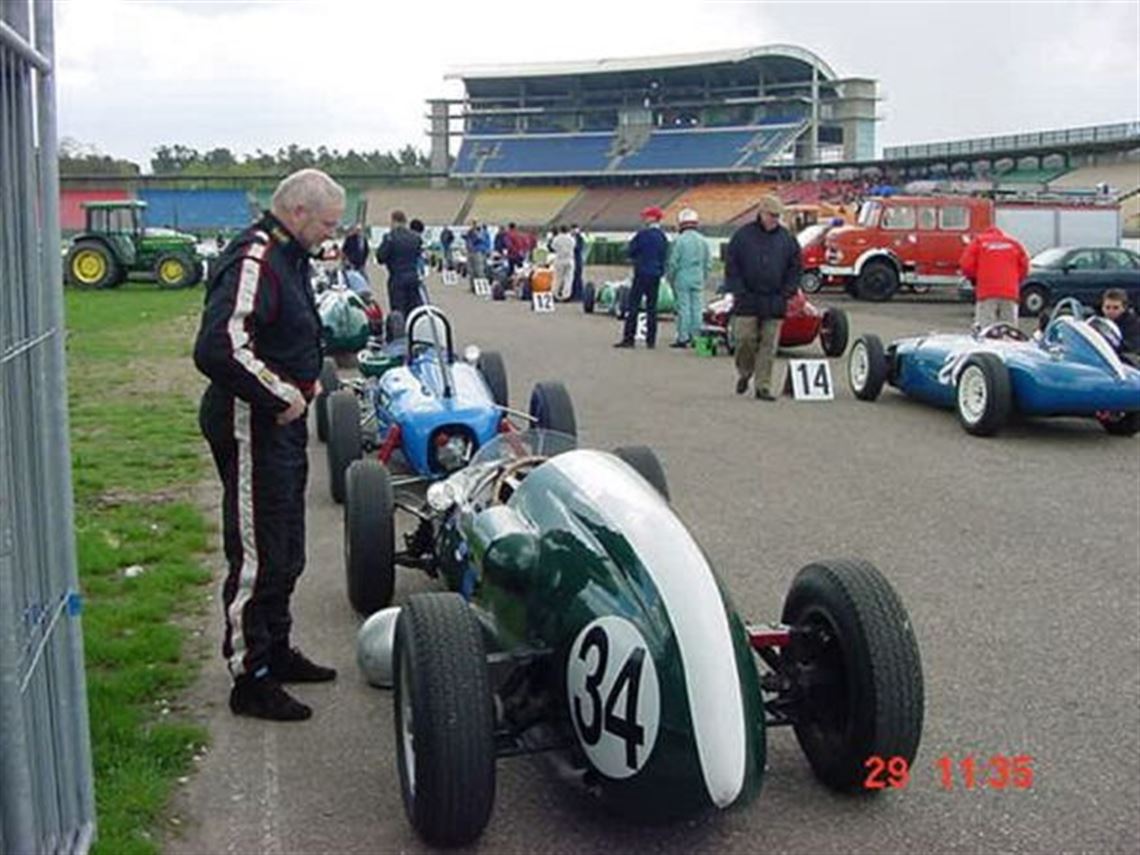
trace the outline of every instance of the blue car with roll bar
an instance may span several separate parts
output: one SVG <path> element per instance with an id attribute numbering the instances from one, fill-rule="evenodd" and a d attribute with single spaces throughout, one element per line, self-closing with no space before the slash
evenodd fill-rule
<path id="1" fill-rule="evenodd" d="M 1110 435 L 1131 436 L 1140 431 L 1140 369 L 1113 349 L 1119 342 L 1119 330 L 1105 318 L 1082 319 L 1082 308 L 1077 300 L 1062 300 L 1041 332 L 1031 339 L 1011 324 L 996 324 L 967 333 L 935 333 L 898 339 L 885 346 L 876 335 L 863 335 L 852 345 L 847 366 L 849 385 L 857 398 L 873 402 L 887 382 L 915 400 L 955 410 L 962 427 L 974 436 L 994 435 L 1015 416 L 1042 417 L 1094 417 Z"/>
<path id="2" fill-rule="evenodd" d="M 362 378 L 342 383 L 335 376 L 327 378 L 327 445 L 331 494 L 336 503 L 344 502 L 346 473 L 350 464 L 368 451 L 387 464 L 398 450 L 411 473 L 400 482 L 439 480 L 466 466 L 476 451 L 500 433 L 517 429 L 512 418 L 525 424 L 576 434 L 573 406 L 566 388 L 559 382 L 539 382 L 533 389 L 528 413 L 510 409 L 506 368 L 500 354 L 468 345 L 462 358 L 457 357 L 450 322 L 438 307 L 425 303 L 411 311 L 405 323 L 395 312 L 388 319 L 388 342 L 373 343 L 356 357 Z"/>

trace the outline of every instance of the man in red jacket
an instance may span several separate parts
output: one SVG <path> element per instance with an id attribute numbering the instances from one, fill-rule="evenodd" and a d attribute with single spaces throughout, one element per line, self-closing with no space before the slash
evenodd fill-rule
<path id="1" fill-rule="evenodd" d="M 994 225 L 976 235 L 964 251 L 959 262 L 963 274 L 974 284 L 976 305 L 975 321 L 982 328 L 998 322 L 1017 324 L 1021 283 L 1027 274 L 1029 261 L 1026 251 L 1018 241 Z"/>

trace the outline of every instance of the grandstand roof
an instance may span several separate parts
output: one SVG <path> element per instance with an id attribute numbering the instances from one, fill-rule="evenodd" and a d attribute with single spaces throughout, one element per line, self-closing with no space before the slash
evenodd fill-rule
<path id="1" fill-rule="evenodd" d="M 758 47 L 644 57 L 618 58 L 524 64 L 481 64 L 449 69 L 444 79 L 481 80 L 528 77 L 537 77 L 655 71 L 674 68 L 731 64 L 766 58 L 792 59 L 817 66 L 825 79 L 835 80 L 837 76 L 827 63 L 810 50 L 792 45 L 767 45 Z"/>

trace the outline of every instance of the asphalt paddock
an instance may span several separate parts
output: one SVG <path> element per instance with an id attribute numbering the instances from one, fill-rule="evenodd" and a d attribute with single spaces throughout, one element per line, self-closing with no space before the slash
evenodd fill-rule
<path id="1" fill-rule="evenodd" d="M 433 295 L 452 318 L 458 341 L 503 353 L 514 405 L 524 407 L 536 380 L 562 379 L 573 397 L 582 444 L 607 449 L 636 442 L 652 445 L 664 463 L 675 507 L 709 555 L 743 616 L 755 620 L 776 619 L 794 572 L 816 559 L 854 555 L 874 562 L 897 587 L 916 629 L 925 675 L 926 711 L 922 745 L 906 786 L 877 796 L 840 797 L 815 782 L 790 730 L 771 730 L 764 790 L 750 805 L 687 823 L 647 826 L 627 824 L 560 782 L 540 757 L 499 761 L 494 814 L 476 849 L 484 851 L 813 852 L 1135 852 L 1140 846 L 1140 440 L 1110 437 L 1091 421 L 1057 420 L 1018 423 L 993 439 L 965 435 L 952 414 L 919 405 L 888 389 L 877 404 L 856 401 L 847 389 L 842 360 L 832 360 L 837 392 L 832 403 L 764 402 L 734 395 L 731 361 L 668 349 L 672 323 L 662 325 L 657 351 L 612 349 L 619 326 L 606 316 L 584 316 L 577 304 L 540 316 L 520 302 L 488 303 L 434 280 Z M 312 434 L 308 563 L 295 597 L 296 639 L 308 653 L 341 669 L 336 684 L 298 687 L 296 694 L 316 708 L 311 722 L 274 724 L 232 717 L 225 705 L 228 680 L 219 656 L 208 662 L 194 696 L 214 743 L 175 801 L 167 852 L 361 853 L 423 850 L 403 815 L 395 762 L 391 695 L 365 685 L 355 666 L 356 617 L 345 600 L 341 510 L 329 497 L 324 449 Z M 970 307 L 925 296 L 876 305 L 824 297 L 849 311 L 853 331 L 892 336 L 969 324 Z M 1029 755 L 1033 776 L 1030 788 L 992 787 L 995 777 L 980 770 L 973 789 L 966 788 L 960 761 L 997 756 Z M 434 586 L 421 573 L 400 570 L 395 601 Z M 938 761 L 947 756 L 956 765 L 951 790 L 941 784 Z M 221 609 L 213 609 L 206 631 L 217 642 Z"/>

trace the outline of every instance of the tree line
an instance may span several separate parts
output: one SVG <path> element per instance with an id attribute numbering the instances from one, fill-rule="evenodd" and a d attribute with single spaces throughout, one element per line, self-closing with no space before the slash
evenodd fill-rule
<path id="1" fill-rule="evenodd" d="M 314 149 L 293 144 L 270 153 L 259 149 L 252 155 L 239 155 L 222 146 L 203 152 L 189 146 L 174 144 L 155 148 L 149 166 L 154 175 L 232 177 L 286 174 L 302 168 L 316 167 L 337 176 L 370 175 L 417 175 L 429 172 L 429 159 L 426 153 L 409 144 L 396 151 L 378 151 L 358 152 L 352 149 L 345 152 L 321 146 Z M 136 176 L 142 173 L 140 165 L 129 160 L 114 158 L 71 138 L 64 138 L 59 145 L 59 167 L 61 176 L 87 175 Z"/>

